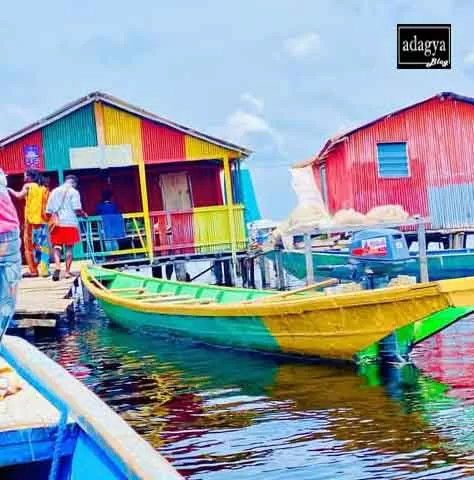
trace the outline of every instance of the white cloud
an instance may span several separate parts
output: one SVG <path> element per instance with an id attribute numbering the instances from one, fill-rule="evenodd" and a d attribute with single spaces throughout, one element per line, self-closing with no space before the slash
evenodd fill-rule
<path id="1" fill-rule="evenodd" d="M 241 102 L 245 104 L 244 108 L 240 108 L 229 114 L 223 126 L 218 128 L 217 132 L 224 137 L 238 144 L 246 144 L 251 141 L 251 137 L 262 135 L 272 140 L 267 146 L 271 144 L 276 146 L 281 152 L 283 148 L 283 140 L 281 136 L 268 122 L 263 116 L 264 100 L 256 97 L 248 93 L 244 93 L 240 97 Z M 265 143 L 260 143 L 260 150 L 265 148 Z"/>
<path id="2" fill-rule="evenodd" d="M 264 100 L 260 98 L 258 98 L 248 93 L 245 93 L 240 96 L 241 101 L 249 104 L 253 107 L 255 108 L 256 112 L 261 114 L 263 112 L 264 106 Z"/>
<path id="3" fill-rule="evenodd" d="M 467 66 L 474 66 L 474 51 L 470 51 L 464 58 L 464 64 Z"/>
<path id="4" fill-rule="evenodd" d="M 287 39 L 285 42 L 285 49 L 291 56 L 298 57 L 306 57 L 318 51 L 320 47 L 320 35 L 314 32 L 310 32 L 291 38 Z"/>
<path id="5" fill-rule="evenodd" d="M 244 111 L 239 109 L 229 115 L 226 121 L 226 131 L 231 138 L 236 141 L 243 141 L 251 135 L 265 133 L 272 134 L 273 130 L 265 119 L 258 115 Z"/>

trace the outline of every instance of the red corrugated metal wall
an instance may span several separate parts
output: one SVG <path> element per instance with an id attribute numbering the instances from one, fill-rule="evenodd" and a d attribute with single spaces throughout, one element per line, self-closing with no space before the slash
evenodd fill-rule
<path id="1" fill-rule="evenodd" d="M 191 184 L 193 203 L 194 208 L 209 206 L 223 205 L 219 174 L 220 170 L 220 165 L 200 162 L 196 163 L 187 162 L 186 165 L 181 164 L 153 166 L 149 165 L 146 170 L 147 176 L 147 183 L 150 211 L 160 211 L 164 209 L 159 180 L 160 173 L 161 174 L 185 171 L 189 176 Z"/>
<path id="2" fill-rule="evenodd" d="M 334 213 L 338 210 L 345 208 L 350 208 L 353 204 L 353 197 L 351 175 L 346 154 L 346 147 L 344 143 L 340 143 L 330 155 L 331 162 L 326 162 L 326 178 L 328 194 L 328 207 L 330 212 Z M 315 169 L 315 176 L 320 178 L 320 166 Z"/>
<path id="3" fill-rule="evenodd" d="M 326 168 L 328 181 L 329 203 L 331 211 L 350 206 L 364 212 L 377 205 L 393 203 L 400 204 L 411 214 L 429 215 L 428 190 L 433 187 L 474 183 L 474 105 L 456 100 L 436 98 L 406 111 L 394 115 L 350 135 L 345 143 L 345 151 L 339 147 L 329 154 L 326 160 Z M 411 174 L 409 178 L 385 179 L 378 177 L 376 144 L 382 142 L 407 142 Z M 314 166 L 314 174 L 319 176 L 319 166 Z"/>
<path id="4" fill-rule="evenodd" d="M 185 135 L 178 131 L 162 125 L 143 119 L 141 123 L 142 137 L 143 155 L 145 163 L 160 163 L 186 160 L 185 147 Z"/>
<path id="5" fill-rule="evenodd" d="M 40 131 L 36 131 L 0 149 L 0 167 L 8 174 L 24 173 L 25 167 L 25 147 L 34 146 L 38 148 L 40 165 L 40 169 L 44 170 L 44 161 L 42 135 Z"/>
<path id="6" fill-rule="evenodd" d="M 133 213 L 142 211 L 138 174 L 136 167 L 129 167 L 127 168 L 112 169 L 105 171 L 94 170 L 74 172 L 79 178 L 79 189 L 84 210 L 90 215 L 95 214 L 97 204 L 101 201 L 103 191 L 108 190 L 113 192 L 115 202 L 122 213 Z"/>

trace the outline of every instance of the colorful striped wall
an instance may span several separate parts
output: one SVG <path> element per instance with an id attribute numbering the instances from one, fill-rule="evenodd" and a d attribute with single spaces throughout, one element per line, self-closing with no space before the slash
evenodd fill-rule
<path id="1" fill-rule="evenodd" d="M 97 139 L 93 105 L 88 105 L 48 125 L 42 129 L 42 133 L 45 161 L 44 169 L 48 171 L 61 170 L 70 169 L 69 148 L 97 146 Z"/>
<path id="2" fill-rule="evenodd" d="M 32 147 L 38 150 L 39 158 L 39 165 L 40 169 L 44 169 L 44 163 L 43 140 L 41 131 L 36 131 L 0 149 L 0 167 L 8 174 L 12 174 L 23 173 L 25 170 L 25 149 Z"/>
<path id="3" fill-rule="evenodd" d="M 144 161 L 149 164 L 171 162 L 180 161 L 186 158 L 184 135 L 183 133 L 164 125 L 157 124 L 148 120 L 142 120 L 141 125 L 141 130 L 143 150 Z"/>
<path id="4" fill-rule="evenodd" d="M 133 115 L 118 109 L 104 105 L 103 109 L 104 127 L 105 144 L 110 145 L 124 145 L 129 144 L 132 148 L 132 159 L 134 164 L 137 164 L 143 160 L 143 153 L 141 129 L 141 119 L 137 116 Z"/>
<path id="5" fill-rule="evenodd" d="M 70 170 L 70 148 L 94 147 L 100 144 L 111 145 L 131 145 L 132 157 L 130 164 L 137 164 L 143 160 L 146 164 L 153 164 L 179 162 L 189 160 L 200 160 L 221 159 L 225 155 L 232 159 L 238 157 L 240 153 L 219 146 L 162 124 L 145 119 L 115 107 L 99 103 L 85 106 L 22 138 L 0 149 L 0 167 L 10 174 L 21 173 L 25 170 L 25 148 L 33 146 L 39 152 L 39 168 L 47 171 Z M 91 168 L 89 163 L 83 168 Z"/>

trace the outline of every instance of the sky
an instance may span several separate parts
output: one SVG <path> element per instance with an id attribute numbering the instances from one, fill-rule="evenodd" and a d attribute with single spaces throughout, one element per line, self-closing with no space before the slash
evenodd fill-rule
<path id="1" fill-rule="evenodd" d="M 278 220 L 285 218 L 297 204 L 290 182 L 289 166 L 317 153 L 327 138 L 396 109 L 446 90 L 474 97 L 474 4 L 469 0 L 238 0 L 172 0 L 93 0 L 49 0 L 45 2 L 27 0 L 23 2 L 4 2 L 0 27 L 0 137 L 35 121 L 66 103 L 93 91 L 104 91 L 175 121 L 251 148 L 254 152 L 247 163 L 252 173 L 263 217 Z M 396 70 L 396 27 L 397 23 L 452 23 L 452 70 Z"/>

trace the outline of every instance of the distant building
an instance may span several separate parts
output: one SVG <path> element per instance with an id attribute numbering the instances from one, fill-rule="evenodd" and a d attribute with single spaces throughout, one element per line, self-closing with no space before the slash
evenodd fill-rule
<path id="1" fill-rule="evenodd" d="M 248 149 L 205 134 L 155 115 L 104 93 L 95 92 L 71 103 L 33 124 L 0 140 L 0 165 L 9 176 L 9 184 L 15 188 L 21 188 L 23 171 L 29 167 L 38 168 L 50 177 L 50 188 L 55 187 L 68 172 L 79 176 L 81 193 L 85 210 L 92 216 L 103 191 L 111 190 L 118 205 L 126 220 L 127 238 L 120 242 L 120 255 L 192 253 L 239 250 L 246 249 L 245 217 L 255 217 L 256 204 L 253 196 L 248 199 L 252 212 L 245 212 L 245 192 L 253 193 L 248 172 L 240 165 L 251 153 Z M 97 256 L 107 255 L 100 240 L 100 219 L 91 216 L 87 226 Z M 84 242 L 84 249 L 91 243 Z"/>
<path id="2" fill-rule="evenodd" d="M 474 225 L 474 99 L 449 92 L 444 92 L 415 104 L 391 113 L 327 141 L 319 153 L 308 161 L 299 163 L 295 167 L 312 166 L 315 179 L 320 188 L 329 210 L 333 213 L 340 209 L 351 207 L 363 213 L 376 206 L 386 204 L 400 204 L 412 215 L 418 214 L 430 218 L 432 229 L 472 229 Z"/>

